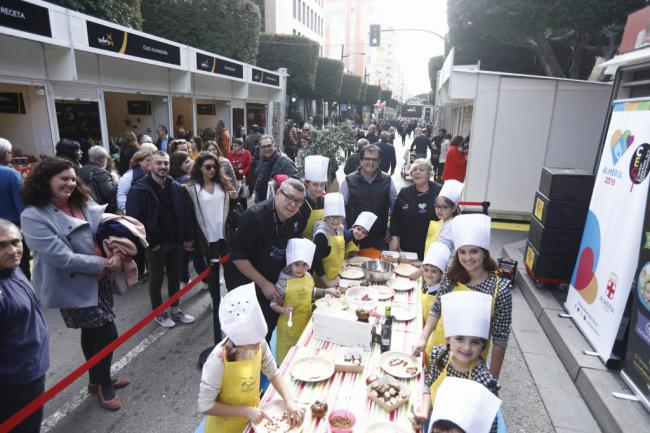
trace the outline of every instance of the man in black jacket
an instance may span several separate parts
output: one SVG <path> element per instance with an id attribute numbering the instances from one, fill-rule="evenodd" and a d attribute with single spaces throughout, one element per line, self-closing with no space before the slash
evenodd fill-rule
<path id="1" fill-rule="evenodd" d="M 149 274 L 149 292 L 153 310 L 162 304 L 161 286 L 166 272 L 168 283 L 168 296 L 172 296 L 180 290 L 180 271 L 182 256 L 182 249 L 189 251 L 193 250 L 194 242 L 194 227 L 192 209 L 187 191 L 169 176 L 169 157 L 164 151 L 157 151 L 151 155 L 151 171 L 132 186 L 127 195 L 126 214 L 135 218 L 144 224 L 147 230 L 147 240 L 149 244 L 147 255 Z M 172 305 L 171 315 L 166 312 L 159 315 L 155 320 L 160 326 L 172 328 L 177 322 L 192 323 L 195 318 L 179 310 L 177 302 Z"/>
<path id="2" fill-rule="evenodd" d="M 390 134 L 387 131 L 381 132 L 380 141 L 376 144 L 380 150 L 380 168 L 383 172 L 388 173 L 392 176 L 396 168 L 396 157 L 395 150 L 393 146 L 390 142 Z"/>
<path id="3" fill-rule="evenodd" d="M 415 159 L 423 158 L 426 159 L 427 153 L 428 148 L 433 156 L 434 152 L 434 148 L 432 146 L 431 142 L 427 137 L 423 129 L 421 128 L 415 128 L 415 137 L 411 145 L 410 150 L 412 153 L 415 148 Z"/>
<path id="4" fill-rule="evenodd" d="M 360 166 L 361 160 L 360 156 L 362 152 L 363 148 L 370 144 L 367 139 L 362 138 L 357 141 L 357 152 L 351 154 L 346 161 L 344 168 L 344 174 L 347 175 L 352 173 L 357 170 Z"/>
<path id="5" fill-rule="evenodd" d="M 378 142 L 379 139 L 376 133 L 378 127 L 374 124 L 370 124 L 368 127 L 367 133 L 365 137 L 368 141 L 370 144 L 374 144 Z"/>
<path id="6" fill-rule="evenodd" d="M 94 145 L 88 151 L 88 156 L 89 162 L 79 170 L 79 176 L 88 187 L 93 198 L 98 204 L 107 204 L 106 212 L 113 213 L 117 210 L 116 191 L 117 193 L 117 184 L 110 173 L 106 168 L 108 157 L 107 151 L 101 146 Z"/>

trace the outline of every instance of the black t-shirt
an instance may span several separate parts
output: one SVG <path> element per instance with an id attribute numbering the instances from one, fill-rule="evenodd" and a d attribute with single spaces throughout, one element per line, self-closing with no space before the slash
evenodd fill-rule
<path id="1" fill-rule="evenodd" d="M 418 135 L 414 140 L 411 146 L 411 151 L 414 147 L 415 149 L 415 153 L 420 154 L 426 155 L 427 151 L 428 150 L 426 149 L 431 147 L 431 143 L 427 137 L 423 135 Z"/>
<path id="2" fill-rule="evenodd" d="M 158 217 L 160 240 L 160 244 L 169 243 L 178 243 L 178 226 L 174 209 L 175 209 L 172 197 L 170 182 L 166 182 L 165 188 L 161 188 L 152 178 L 151 182 L 152 184 L 160 205 L 159 207 L 160 211 Z"/>
<path id="3" fill-rule="evenodd" d="M 439 219 L 435 213 L 435 201 L 441 189 L 441 185 L 430 181 L 429 184 L 429 190 L 425 193 L 420 193 L 415 189 L 415 185 L 411 185 L 401 190 L 398 195 L 392 211 L 389 230 L 391 235 L 400 237 L 400 246 L 401 250 L 409 252 L 417 252 L 419 260 L 423 260 L 426 237 L 430 221 Z"/>

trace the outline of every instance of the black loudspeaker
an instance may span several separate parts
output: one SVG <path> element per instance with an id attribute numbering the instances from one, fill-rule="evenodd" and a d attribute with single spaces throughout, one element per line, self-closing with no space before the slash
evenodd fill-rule
<path id="1" fill-rule="evenodd" d="M 533 279 L 544 282 L 556 283 L 569 282 L 571 278 L 577 257 L 556 256 L 547 254 L 540 254 L 528 240 L 525 253 L 525 260 L 526 268 L 529 274 Z"/>
<path id="2" fill-rule="evenodd" d="M 566 201 L 560 200 L 551 200 L 545 195 L 539 191 L 536 191 L 533 215 L 545 228 L 558 228 L 582 230 L 584 226 L 589 207 L 589 202 Z"/>
<path id="3" fill-rule="evenodd" d="M 575 257 L 578 253 L 582 235 L 582 230 L 578 229 L 547 228 L 540 222 L 536 218 L 532 218 L 529 233 L 529 241 L 540 254 L 546 254 L 560 256 Z"/>

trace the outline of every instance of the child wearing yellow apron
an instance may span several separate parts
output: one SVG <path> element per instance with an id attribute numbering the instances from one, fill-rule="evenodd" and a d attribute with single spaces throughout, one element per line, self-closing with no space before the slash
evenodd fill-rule
<path id="1" fill-rule="evenodd" d="M 316 222 L 313 239 L 316 246 L 313 267 L 315 280 L 318 287 L 337 287 L 339 280 L 339 274 L 343 267 L 345 256 L 345 245 L 344 228 L 342 224 L 345 213 L 344 199 L 342 193 L 329 193 L 325 195 L 324 204 L 324 220 Z"/>
<path id="2" fill-rule="evenodd" d="M 498 278 L 496 262 L 489 255 L 491 219 L 487 216 L 481 214 L 459 215 L 454 219 L 452 227 L 454 244 L 457 249 L 439 289 L 439 296 L 448 292 L 467 291 L 476 291 L 490 295 L 492 299 L 492 317 L 489 341 L 493 342 L 490 363 L 490 371 L 495 378 L 499 377 L 507 345 L 510 325 L 512 320 L 512 299 L 509 280 Z M 438 324 L 442 309 L 439 297 L 435 301 L 429 314 L 430 316 L 418 341 L 413 349 L 414 356 L 421 353 L 424 349 L 431 333 L 434 332 L 434 345 L 444 344 L 444 320 Z M 486 346 L 482 359 L 487 360 L 488 347 Z"/>
<path id="3" fill-rule="evenodd" d="M 434 347 L 430 355 L 430 361 L 426 376 L 421 408 L 415 411 L 411 418 L 414 428 L 418 429 L 423 426 L 429 416 L 429 412 L 439 397 L 437 395 L 439 387 L 447 377 L 465 378 L 479 383 L 488 389 L 496 396 L 498 392 L 498 384 L 481 358 L 481 352 L 485 348 L 490 332 L 491 308 L 492 301 L 491 296 L 483 293 L 468 291 L 447 293 L 441 297 L 446 344 Z M 496 433 L 497 425 L 494 421 L 492 431 Z"/>
<path id="4" fill-rule="evenodd" d="M 341 295 L 336 288 L 326 289 L 315 288 L 313 278 L 309 273 L 316 245 L 308 239 L 294 238 L 288 241 L 286 252 L 287 266 L 280 274 L 276 286 L 283 300 L 281 305 L 271 301 L 271 308 L 280 315 L 277 325 L 276 357 L 278 364 L 282 363 L 289 349 L 296 344 L 311 317 L 313 298 L 321 297 L 327 294 L 337 297 Z"/>
<path id="5" fill-rule="evenodd" d="M 292 425 L 300 425 L 304 418 L 304 409 L 294 402 L 294 397 L 280 376 L 278 369 L 270 349 L 265 340 L 267 325 L 256 297 L 254 284 L 250 283 L 230 291 L 222 300 L 219 307 L 219 314 L 222 330 L 227 337 L 217 345 L 208 357 L 203 367 L 198 400 L 199 410 L 207 416 L 205 427 L 205 433 L 241 433 L 249 422 L 256 424 L 270 418 L 265 412 L 257 407 L 260 400 L 260 373 L 265 373 L 285 403 L 289 420 Z"/>
<path id="6" fill-rule="evenodd" d="M 345 251 L 345 257 L 348 258 L 359 254 L 359 242 L 368 236 L 369 232 L 377 218 L 377 217 L 373 212 L 365 211 L 360 213 L 355 222 L 350 230 L 345 230 L 344 235 L 346 244 Z"/>
<path id="7" fill-rule="evenodd" d="M 429 247 L 424 257 L 421 268 L 422 272 L 422 277 L 419 284 L 422 288 L 421 302 L 423 322 L 424 326 L 428 320 L 432 320 L 429 313 L 437 297 L 440 284 L 451 255 L 448 247 L 440 242 L 434 242 Z M 431 334 L 428 339 L 425 349 L 425 354 L 429 354 L 433 348 L 434 344 L 433 334 Z M 424 360 L 428 366 L 429 360 L 428 355 Z"/>
<path id="8" fill-rule="evenodd" d="M 324 219 L 324 199 L 325 189 L 328 179 L 328 174 L 329 158 L 319 155 L 310 155 L 305 158 L 304 177 L 304 181 L 306 192 L 304 202 L 300 210 L 301 215 L 307 221 L 306 226 L 302 234 L 304 238 L 312 240 L 314 226 L 316 222 Z"/>

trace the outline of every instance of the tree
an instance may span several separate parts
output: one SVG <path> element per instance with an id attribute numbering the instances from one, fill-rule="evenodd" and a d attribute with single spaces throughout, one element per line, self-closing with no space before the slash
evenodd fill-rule
<path id="1" fill-rule="evenodd" d="M 367 82 L 362 82 L 361 85 L 360 91 L 359 98 L 356 102 L 360 104 L 364 104 L 367 98 L 367 94 L 368 84 Z"/>
<path id="2" fill-rule="evenodd" d="M 94 0 L 49 0 L 51 3 L 109 21 L 139 30 L 142 29 L 142 24 L 143 20 L 141 12 L 141 0 L 104 0 L 100 1 Z"/>
<path id="3" fill-rule="evenodd" d="M 314 92 L 315 96 L 331 101 L 337 99 L 342 88 L 344 64 L 338 60 L 321 57 L 318 57 L 315 80 L 315 87 Z"/>
<path id="4" fill-rule="evenodd" d="M 377 102 L 380 98 L 382 89 L 379 85 L 368 85 L 367 88 L 367 93 L 365 101 L 366 104 L 371 106 Z"/>
<path id="5" fill-rule="evenodd" d="M 444 56 L 434 56 L 429 59 L 428 66 L 428 71 L 431 88 L 434 94 L 436 93 L 437 89 L 437 75 L 442 66 L 444 62 Z"/>
<path id="6" fill-rule="evenodd" d="M 339 101 L 344 101 L 349 103 L 353 103 L 359 101 L 360 97 L 362 83 L 361 82 L 361 77 L 351 74 L 343 74 L 341 90 L 339 96 Z"/>
<path id="7" fill-rule="evenodd" d="M 536 60 L 543 73 L 549 76 L 577 78 L 584 78 L 588 76 L 596 56 L 602 53 L 613 33 L 620 32 L 628 14 L 644 6 L 644 0 L 551 0 L 543 2 L 535 0 L 491 0 L 487 1 L 465 0 L 457 0 L 448 4 L 448 20 L 450 31 L 450 42 L 454 45 L 456 38 L 470 29 L 477 37 L 478 45 L 509 47 L 502 55 L 513 55 L 512 48 L 517 48 L 521 51 L 515 51 L 522 61 L 528 55 L 529 65 L 534 64 Z M 461 50 L 461 57 L 465 48 L 472 50 L 472 42 L 464 44 Z M 485 55 L 476 60 L 486 60 Z"/>
<path id="8" fill-rule="evenodd" d="M 286 67 L 290 76 L 287 85 L 288 94 L 313 95 L 318 59 L 319 47 L 317 43 L 303 36 L 279 34 L 260 34 L 259 40 L 260 48 L 256 64 L 267 69 L 275 70 L 281 67 Z"/>
<path id="9" fill-rule="evenodd" d="M 144 21 L 143 28 L 146 32 L 191 46 L 248 63 L 255 63 L 258 50 L 258 41 L 261 19 L 259 8 L 251 0 L 142 0 L 142 16 Z"/>
<path id="10" fill-rule="evenodd" d="M 387 103 L 392 99 L 392 90 L 382 90 L 380 94 L 380 98 L 382 102 L 383 101 Z"/>

